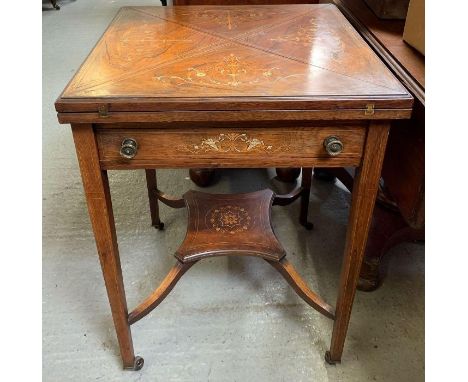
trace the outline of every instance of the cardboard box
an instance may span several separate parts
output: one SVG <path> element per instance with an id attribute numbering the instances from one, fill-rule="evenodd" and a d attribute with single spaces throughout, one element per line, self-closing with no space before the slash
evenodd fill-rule
<path id="1" fill-rule="evenodd" d="M 412 46 L 424 55 L 425 53 L 425 0 L 411 0 L 409 6 L 403 36 L 403 40 Z"/>
<path id="2" fill-rule="evenodd" d="M 404 20 L 406 16 L 408 8 L 409 0 L 365 0 L 365 2 L 378 17 L 384 19 L 399 19 Z"/>

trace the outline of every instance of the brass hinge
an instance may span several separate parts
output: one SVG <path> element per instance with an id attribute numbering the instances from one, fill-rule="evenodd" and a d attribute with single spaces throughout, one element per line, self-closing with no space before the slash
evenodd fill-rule
<path id="1" fill-rule="evenodd" d="M 99 117 L 103 118 L 107 118 L 109 117 L 108 112 L 108 106 L 106 105 L 102 105 L 98 107 L 98 111 Z"/>
<path id="2" fill-rule="evenodd" d="M 375 112 L 374 108 L 374 104 L 367 104 L 366 107 L 365 111 L 365 115 L 373 115 Z"/>

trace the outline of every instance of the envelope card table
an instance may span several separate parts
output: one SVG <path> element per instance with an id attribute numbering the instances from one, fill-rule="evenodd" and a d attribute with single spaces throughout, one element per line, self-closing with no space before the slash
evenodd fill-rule
<path id="1" fill-rule="evenodd" d="M 334 321 L 330 348 L 325 357 L 329 363 L 340 362 L 372 214 L 391 120 L 410 118 L 413 99 L 341 14 L 334 5 L 295 5 L 229 6 L 123 7 L 54 105 L 61 123 L 71 124 L 87 202 L 124 367 L 137 370 L 143 366 L 143 359 L 134 355 L 130 326 L 159 305 L 190 265 L 208 256 L 241 255 L 261 257 L 275 267 L 307 303 Z M 287 204 L 300 196 L 302 200 L 302 224 L 306 221 L 310 182 L 310 168 L 315 167 L 357 167 L 337 299 L 333 308 L 310 290 L 286 258 L 286 251 L 277 240 L 270 223 L 270 206 Z M 129 314 L 127 307 L 106 170 L 128 170 L 145 168 L 149 186 L 151 213 L 154 225 L 160 229 L 158 201 L 177 208 L 186 207 L 189 213 L 187 238 L 175 254 L 176 264 L 159 287 Z M 207 168 L 211 167 L 251 168 L 266 167 L 300 167 L 304 169 L 303 188 L 290 195 L 274 195 L 269 189 L 252 194 L 216 195 L 188 192 L 181 198 L 167 196 L 156 187 L 155 168 Z"/>

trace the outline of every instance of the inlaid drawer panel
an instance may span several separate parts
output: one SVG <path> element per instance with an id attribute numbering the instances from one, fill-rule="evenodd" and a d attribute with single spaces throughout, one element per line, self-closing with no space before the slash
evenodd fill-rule
<path id="1" fill-rule="evenodd" d="M 152 129 L 127 129 L 97 128 L 97 136 L 101 166 L 108 169 L 118 168 L 124 165 L 128 168 L 161 167 L 239 167 L 305 167 L 323 165 L 340 167 L 359 165 L 366 133 L 366 126 L 357 126 L 334 127 L 256 128 Z M 323 143 L 332 141 L 336 142 L 335 146 L 329 146 L 329 153 Z"/>

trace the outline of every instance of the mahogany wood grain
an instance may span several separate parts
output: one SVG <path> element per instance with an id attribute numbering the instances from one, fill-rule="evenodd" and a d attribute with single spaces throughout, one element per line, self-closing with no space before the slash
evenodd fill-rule
<path id="1" fill-rule="evenodd" d="M 309 206 L 310 194 L 312 175 L 312 167 L 303 167 L 302 170 L 301 188 L 302 186 L 301 204 L 300 215 L 299 220 L 301 225 L 302 225 L 309 230 L 313 228 L 313 224 L 308 221 L 308 214 Z"/>
<path id="2" fill-rule="evenodd" d="M 59 98 L 55 104 L 56 111 L 60 113 L 74 112 L 78 113 L 95 112 L 101 107 L 107 107 L 110 114 L 117 112 L 141 112 L 174 111 L 196 111 L 200 110 L 209 111 L 272 110 L 332 110 L 336 111 L 347 110 L 365 110 L 369 103 L 374 104 L 376 110 L 395 109 L 410 109 L 412 105 L 412 98 L 405 95 L 397 96 L 368 95 L 361 99 L 354 96 L 320 95 L 314 96 L 280 97 L 226 97 L 222 96 L 216 97 L 201 97 L 197 99 L 172 97 L 167 99 L 150 97 L 144 98 L 133 98 L 128 100 L 117 98 L 111 100 L 85 97 L 79 98 L 79 104 L 76 99 Z M 95 123 L 106 122 L 105 117 Z M 289 108 L 284 107 L 285 103 L 289 104 Z M 311 107 L 311 101 L 315 101 L 313 107 Z"/>
<path id="3" fill-rule="evenodd" d="M 387 151 L 382 171 L 386 186 L 392 198 L 396 203 L 401 214 L 409 226 L 414 229 L 423 229 L 425 222 L 425 107 L 418 101 L 415 105 L 411 120 L 392 122 L 392 129 L 388 140 Z M 404 162 L 404 166 L 400 165 Z"/>
<path id="4" fill-rule="evenodd" d="M 183 198 L 179 198 L 172 196 L 169 195 L 163 192 L 156 188 L 156 189 L 153 190 L 154 195 L 156 195 L 157 199 L 166 205 L 172 208 L 183 208 L 187 205 L 185 205 L 185 201 Z"/>
<path id="5" fill-rule="evenodd" d="M 287 194 L 277 195 L 276 194 L 274 198 L 273 205 L 285 206 L 291 204 L 295 201 L 301 196 L 303 192 L 303 188 L 302 187 L 298 187 L 295 189 Z"/>
<path id="6" fill-rule="evenodd" d="M 256 111 L 235 111 L 228 112 L 216 111 L 194 112 L 187 111 L 177 112 L 111 112 L 104 118 L 97 113 L 58 113 L 58 119 L 60 123 L 89 123 L 110 124 L 128 122 L 133 122 L 144 123 L 155 122 L 163 124 L 184 122 L 190 122 L 200 126 L 200 123 L 211 122 L 228 122 L 233 123 L 246 122 L 251 123 L 257 121 L 275 123 L 278 127 L 281 123 L 290 121 L 301 122 L 305 121 L 342 120 L 377 120 L 400 119 L 407 119 L 411 117 L 412 108 L 401 108 L 399 109 L 376 109 L 372 115 L 367 115 L 365 109 L 321 110 L 278 110 Z"/>
<path id="7" fill-rule="evenodd" d="M 390 126 L 388 122 L 374 123 L 369 127 L 362 165 L 356 171 L 352 196 L 352 202 L 346 238 L 345 250 L 340 278 L 336 308 L 336 316 L 333 329 L 330 351 L 326 353 L 326 360 L 330 363 L 340 362 L 342 354 L 358 280 L 366 244 L 379 183 L 381 169 L 384 157 L 386 144 Z"/>
<path id="8" fill-rule="evenodd" d="M 150 160 L 142 160 L 135 162 L 130 161 L 126 162 L 118 160 L 101 161 L 101 168 L 108 170 L 124 170 L 152 168 L 156 167 L 169 169 L 180 168 L 188 168 L 191 166 L 217 168 L 260 168 L 283 167 L 290 167 L 297 165 L 312 167 L 316 166 L 325 167 L 344 167 L 357 166 L 361 163 L 361 158 L 341 158 L 337 157 L 331 158 L 304 158 L 298 157 L 286 158 L 276 158 L 273 156 L 270 158 L 264 158 L 260 161 L 257 157 L 254 162 L 248 157 L 243 160 L 239 159 L 228 159 L 221 161 L 217 158 L 209 159 L 200 159 L 195 157 L 184 162 L 178 161 L 174 162 L 169 160 L 160 161 Z"/>
<path id="9" fill-rule="evenodd" d="M 298 110 L 298 103 L 305 110 L 335 110 L 333 119 L 341 118 L 334 105 L 351 110 L 363 110 L 372 102 L 382 118 L 393 118 L 391 111 L 395 109 L 410 109 L 413 99 L 369 48 L 334 5 L 325 4 L 290 4 L 286 5 L 142 7 L 123 7 L 57 101 L 56 108 L 60 113 L 59 120 L 64 123 L 77 122 L 99 122 L 99 114 L 93 114 L 101 107 L 107 108 L 109 122 L 149 120 L 157 115 L 146 113 L 156 110 L 161 122 L 168 121 L 170 109 L 180 113 L 175 118 L 181 118 L 180 111 L 210 111 L 210 117 L 214 117 L 213 110 L 241 110 L 244 114 L 254 110 L 268 110 L 268 105 L 285 110 Z M 139 119 L 128 118 L 125 112 L 134 112 L 134 117 Z M 233 102 L 242 104 L 242 108 L 233 108 Z M 188 118 L 193 119 L 195 115 L 187 113 Z M 388 116 L 381 115 L 386 109 Z"/>
<path id="10" fill-rule="evenodd" d="M 194 0 L 173 0 L 173 6 L 194 5 L 261 5 L 284 4 L 317 4 L 320 0 L 231 0 Z"/>
<path id="11" fill-rule="evenodd" d="M 187 270 L 191 268 L 196 262 L 182 263 L 178 260 L 161 283 L 150 295 L 129 314 L 128 321 L 130 325 L 135 323 L 148 314 L 160 304 L 167 296 Z"/>
<path id="12" fill-rule="evenodd" d="M 133 369 L 135 358 L 130 328 L 127 318 L 128 313 L 115 228 L 109 184 L 106 171 L 100 168 L 96 139 L 91 125 L 83 124 L 72 125 L 72 131 L 90 217 L 108 296 L 124 367 Z"/>
<path id="13" fill-rule="evenodd" d="M 213 182 L 216 174 L 215 169 L 209 168 L 193 168 L 189 169 L 189 176 L 190 178 L 197 186 L 202 187 L 206 187 L 210 186 Z"/>
<path id="14" fill-rule="evenodd" d="M 280 261 L 266 261 L 271 265 L 281 274 L 299 296 L 308 304 L 316 310 L 331 319 L 335 320 L 335 315 L 333 307 L 326 303 L 324 300 L 311 290 L 297 272 L 290 262 L 285 257 Z"/>
<path id="15" fill-rule="evenodd" d="M 146 168 L 151 190 L 163 201 L 169 199 L 157 191 L 153 168 L 271 167 L 305 167 L 303 189 L 310 188 L 310 168 L 315 166 L 330 167 L 360 166 L 355 183 L 331 347 L 327 357 L 329 361 L 340 361 L 376 193 L 390 120 L 410 118 L 414 99 L 369 47 L 335 6 L 297 4 L 263 6 L 123 7 L 55 104 L 60 123 L 71 123 L 90 215 L 123 361 L 125 368 L 141 368 L 143 360 L 134 356 L 106 170 Z M 184 197 L 189 209 L 189 233 L 176 254 L 181 262 L 192 263 L 199 258 L 222 254 L 247 254 L 279 262 L 286 253 L 274 235 L 269 214 L 274 195 L 269 191 L 270 203 L 243 196 L 241 204 L 255 211 L 252 225 L 266 223 L 236 241 L 236 228 L 224 232 L 230 240 L 220 234 L 223 228 L 215 216 L 210 219 L 193 219 L 195 213 L 211 213 L 212 204 L 222 201 L 239 202 L 237 196 L 210 195 L 204 203 L 190 204 L 190 192 Z M 133 323 L 160 301 L 180 276 L 182 270 L 177 266 L 163 284 L 131 317 Z M 307 290 L 291 266 L 283 263 L 280 269 L 283 275 L 306 301 L 315 302 L 331 317 L 332 311 Z M 344 142 L 343 154 L 329 158 L 321 145 L 328 135 L 338 135 Z M 123 138 L 134 138 L 140 143 L 135 159 L 125 160 L 118 155 Z M 232 225 L 237 212 L 247 220 L 239 204 L 222 224 Z M 189 235 L 208 225 L 215 224 L 213 232 L 203 228 L 197 237 Z M 153 204 L 152 216 L 154 224 L 158 215 Z M 302 193 L 304 208 L 308 196 Z M 250 223 L 236 227 L 243 231 Z"/>
<path id="16" fill-rule="evenodd" d="M 281 181 L 287 183 L 295 183 L 301 172 L 301 168 L 277 168 L 275 169 L 276 173 L 276 178 Z"/>
<path id="17" fill-rule="evenodd" d="M 278 261 L 287 254 L 275 235 L 271 223 L 271 208 L 274 198 L 274 193 L 269 189 L 254 192 L 239 194 L 211 194 L 190 190 L 183 195 L 188 211 L 188 226 L 186 235 L 182 243 L 175 253 L 176 258 L 183 263 L 200 260 L 207 257 L 226 256 L 252 256 L 274 261 Z"/>
<path id="18" fill-rule="evenodd" d="M 378 198 L 374 209 L 373 220 L 371 225 L 364 259 L 362 265 L 358 285 L 358 290 L 370 292 L 378 288 L 382 283 L 387 271 L 387 267 L 382 266 L 384 256 L 389 253 L 391 248 L 403 242 L 415 242 L 424 240 L 424 229 L 413 228 L 409 226 L 398 210 L 391 209 L 379 203 Z M 389 262 L 385 262 L 387 266 Z"/>
<path id="19" fill-rule="evenodd" d="M 359 286 L 361 290 L 373 290 L 380 285 L 383 277 L 379 269 L 382 257 L 388 249 L 402 241 L 422 240 L 424 236 L 425 206 L 425 118 L 424 114 L 425 104 L 425 57 L 402 40 L 404 21 L 380 20 L 373 14 L 362 0 L 335 0 L 334 2 L 366 41 L 395 75 L 408 89 L 415 99 L 414 109 L 410 120 L 400 121 L 393 121 L 382 171 L 387 197 L 392 199 L 399 210 L 393 211 L 383 208 L 376 208 L 374 219 L 370 234 L 371 239 L 367 247 Z"/>
<path id="20" fill-rule="evenodd" d="M 414 88 L 411 82 L 414 81 L 417 85 L 423 89 L 425 88 L 425 57 L 419 52 L 403 41 L 404 20 L 383 20 L 378 18 L 369 8 L 363 0 L 332 0 L 347 17 L 368 42 L 384 56 L 383 58 L 391 67 L 399 72 L 398 76 L 407 87 Z M 405 71 L 409 76 L 405 75 Z"/>
<path id="21" fill-rule="evenodd" d="M 143 130 L 129 129 L 98 129 L 96 132 L 101 162 L 106 168 L 113 164 L 121 164 L 138 167 L 141 162 L 145 167 L 148 162 L 157 163 L 161 166 L 172 164 L 177 167 L 184 167 L 188 162 L 195 161 L 202 163 L 207 163 L 229 161 L 236 167 L 248 162 L 257 161 L 278 165 L 285 161 L 289 163 L 296 158 L 319 158 L 326 159 L 331 162 L 338 160 L 356 164 L 360 162 L 366 131 L 366 126 L 354 124 L 350 126 L 336 127 L 298 128 L 244 129 L 217 129 L 195 128 L 184 130 L 180 128 L 172 129 L 147 129 Z M 134 158 L 129 160 L 121 157 L 120 152 L 122 141 L 127 138 L 133 138 L 138 144 L 138 151 Z M 324 148 L 324 140 L 331 136 L 337 136 L 343 143 L 343 150 L 337 157 L 331 157 Z"/>
<path id="22" fill-rule="evenodd" d="M 153 226 L 158 229 L 163 229 L 164 225 L 160 220 L 158 199 L 154 191 L 157 187 L 157 181 L 156 170 L 152 169 L 146 169 L 145 172 L 146 176 L 146 180 L 148 195 L 150 210 L 152 225 Z"/>

